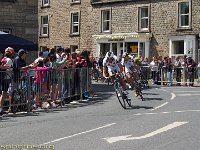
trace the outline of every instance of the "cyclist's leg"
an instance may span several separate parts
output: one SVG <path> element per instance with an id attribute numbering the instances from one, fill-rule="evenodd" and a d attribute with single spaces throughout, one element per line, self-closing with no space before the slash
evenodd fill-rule
<path id="1" fill-rule="evenodd" d="M 134 83 L 132 79 L 132 76 L 130 72 L 127 72 L 126 75 L 126 79 L 129 84 L 133 87 L 134 87 Z"/>
<path id="2" fill-rule="evenodd" d="M 114 81 L 115 77 L 114 79 L 115 73 L 113 70 L 110 70 L 108 71 L 109 77 L 111 80 L 112 84 L 114 84 Z"/>

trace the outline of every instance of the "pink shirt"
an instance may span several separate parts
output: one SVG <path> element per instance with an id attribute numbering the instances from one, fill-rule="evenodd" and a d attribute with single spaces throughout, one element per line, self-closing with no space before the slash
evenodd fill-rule
<path id="1" fill-rule="evenodd" d="M 35 83 L 42 83 L 43 82 L 44 74 L 45 71 L 49 71 L 50 69 L 51 68 L 41 67 L 36 67 L 35 72 L 35 76 L 36 78 Z"/>

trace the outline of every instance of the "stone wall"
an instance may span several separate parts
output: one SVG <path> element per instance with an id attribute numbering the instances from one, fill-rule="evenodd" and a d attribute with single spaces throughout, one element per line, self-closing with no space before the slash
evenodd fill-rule
<path id="1" fill-rule="evenodd" d="M 10 29 L 13 35 L 15 35 L 34 42 L 34 43 L 38 43 L 38 25 L 37 21 L 38 17 L 37 18 L 38 12 L 38 4 L 37 0 L 16 0 L 12 2 L 10 2 L 0 1 L 0 29 Z"/>
<path id="2" fill-rule="evenodd" d="M 111 32 L 108 34 L 117 33 L 125 33 L 140 32 L 138 28 L 138 8 L 142 6 L 149 6 L 150 10 L 150 27 L 149 32 L 153 34 L 150 44 L 150 57 L 156 55 L 160 55 L 165 56 L 169 55 L 169 36 L 174 35 L 196 35 L 198 40 L 200 29 L 200 0 L 191 0 L 192 8 L 192 23 L 191 29 L 181 30 L 177 28 L 177 24 L 178 2 L 182 2 L 183 0 L 119 0 L 81 0 L 81 3 L 73 4 L 69 1 L 64 0 L 54 1 L 50 1 L 50 7 L 45 8 L 41 8 L 41 0 L 39 0 L 39 22 L 42 15 L 50 15 L 49 32 L 49 36 L 45 38 L 40 36 L 39 41 L 39 46 L 45 46 L 50 48 L 59 45 L 63 47 L 70 47 L 70 45 L 79 45 L 79 48 L 82 50 L 86 48 L 95 51 L 96 47 L 94 38 L 92 38 L 92 35 L 104 34 L 100 32 L 101 24 L 101 10 L 106 8 L 111 9 L 112 14 L 111 27 Z M 80 19 L 80 36 L 70 36 L 70 11 L 80 11 L 81 16 Z"/>
<path id="3" fill-rule="evenodd" d="M 91 50 L 92 40 L 91 36 L 92 34 L 92 29 L 91 27 L 93 22 L 92 21 L 93 16 L 92 15 L 92 8 L 90 2 L 90 0 L 81 0 L 81 3 L 73 3 L 69 0 L 50 1 L 50 6 L 45 8 L 41 7 L 41 0 L 39 0 L 39 27 L 41 23 L 41 16 L 45 15 L 49 15 L 49 36 L 47 37 L 43 37 L 39 36 L 39 45 L 41 46 L 45 46 L 49 48 L 51 48 L 55 46 L 69 47 L 72 45 L 78 45 L 81 50 L 86 49 L 87 49 Z M 72 11 L 76 11 L 80 12 L 80 35 L 75 35 L 77 36 L 70 35 L 70 12 L 74 12 Z"/>
<path id="4" fill-rule="evenodd" d="M 192 23 L 191 29 L 183 30 L 177 29 L 177 24 L 178 2 L 182 2 L 182 0 L 140 0 L 142 1 L 136 0 L 131 2 L 127 0 L 122 3 L 120 0 L 99 0 L 93 4 L 94 26 L 94 34 L 103 34 L 99 30 L 101 22 L 100 13 L 101 9 L 107 8 L 111 8 L 112 12 L 112 18 L 111 33 L 124 33 L 139 32 L 138 27 L 138 7 L 146 5 L 150 7 L 150 31 L 148 31 L 154 35 L 151 40 L 150 51 L 151 56 L 156 55 L 169 56 L 169 36 L 174 35 L 197 35 L 197 39 L 200 32 L 200 0 L 192 0 Z M 95 48 L 95 41 L 93 41 L 93 48 Z"/>

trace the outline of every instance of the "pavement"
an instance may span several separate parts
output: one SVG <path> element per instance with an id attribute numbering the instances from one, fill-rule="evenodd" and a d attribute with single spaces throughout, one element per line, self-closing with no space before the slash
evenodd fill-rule
<path id="1" fill-rule="evenodd" d="M 100 83 L 95 83 L 94 86 L 95 92 L 94 99 L 87 102 L 80 102 L 69 104 L 62 108 L 55 109 L 50 111 L 41 111 L 28 114 L 26 113 L 21 113 L 14 115 L 8 115 L 3 117 L 0 121 L 0 131 L 1 135 L 0 142 L 0 149 L 31 149 L 35 148 L 40 149 L 71 150 L 162 150 L 200 150 L 200 132 L 199 128 L 200 124 L 199 118 L 200 112 L 200 87 L 171 87 L 151 86 L 150 88 L 143 91 L 145 101 L 142 101 L 138 98 L 133 96 L 133 92 L 130 91 L 133 99 L 133 103 L 134 107 L 124 110 L 120 105 L 115 94 L 112 86 Z"/>

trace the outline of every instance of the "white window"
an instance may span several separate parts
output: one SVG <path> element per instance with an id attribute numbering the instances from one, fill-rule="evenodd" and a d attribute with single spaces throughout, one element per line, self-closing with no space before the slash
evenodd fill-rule
<path id="1" fill-rule="evenodd" d="M 191 56 L 194 60 L 195 58 L 196 42 L 196 37 L 191 35 L 188 35 L 184 36 L 172 36 L 168 39 L 170 39 L 169 43 L 170 45 L 170 57 L 174 58 L 172 59 L 174 60 L 176 56 L 180 56 L 180 57 L 184 55 Z"/>
<path id="2" fill-rule="evenodd" d="M 190 11 L 191 13 L 190 7 L 190 3 L 188 2 L 180 2 L 178 8 L 179 6 L 179 27 L 190 27 L 190 16 L 191 18 Z"/>
<path id="3" fill-rule="evenodd" d="M 80 0 L 72 0 L 72 3 L 80 3 Z"/>
<path id="4" fill-rule="evenodd" d="M 71 34 L 79 34 L 79 12 L 74 12 L 76 13 L 71 13 Z"/>
<path id="5" fill-rule="evenodd" d="M 42 6 L 49 6 L 50 5 L 49 0 L 42 0 Z"/>
<path id="6" fill-rule="evenodd" d="M 139 10 L 139 30 L 142 31 L 148 31 L 149 29 L 149 10 L 148 6 L 144 7 L 140 7 Z"/>
<path id="7" fill-rule="evenodd" d="M 110 10 L 102 10 L 101 15 L 101 23 L 102 21 L 101 25 L 102 29 L 100 30 L 103 32 L 110 32 L 110 27 L 111 29 L 110 25 L 111 27 L 111 15 Z"/>
<path id="8" fill-rule="evenodd" d="M 42 16 L 41 19 L 41 36 L 48 36 L 49 32 L 49 20 L 48 15 L 46 16 Z"/>

